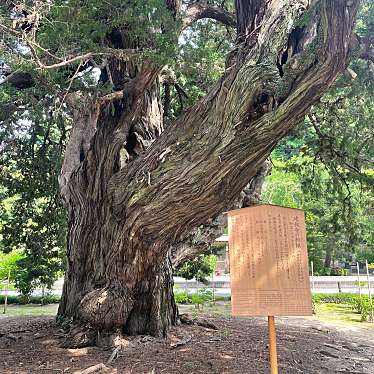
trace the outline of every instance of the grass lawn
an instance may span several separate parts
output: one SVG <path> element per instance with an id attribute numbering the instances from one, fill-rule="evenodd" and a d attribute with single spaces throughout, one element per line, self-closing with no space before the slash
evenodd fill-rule
<path id="1" fill-rule="evenodd" d="M 201 313 L 204 313 L 216 315 L 231 315 L 231 305 L 230 301 L 218 301 L 214 303 L 212 302 L 207 302 L 202 306 L 198 309 L 195 305 L 189 304 L 178 304 L 179 313 L 187 313 L 195 316 Z"/>
<path id="2" fill-rule="evenodd" d="M 351 309 L 350 305 L 344 304 L 322 303 L 324 304 L 315 304 L 316 314 L 312 319 L 317 319 L 322 321 L 329 322 L 340 325 L 348 325 L 352 326 L 363 327 L 374 328 L 374 324 L 366 322 L 361 322 L 361 315 L 355 312 Z"/>
<path id="3" fill-rule="evenodd" d="M 56 315 L 58 306 L 58 304 L 40 305 L 35 304 L 19 305 L 12 304 L 7 306 L 7 313 L 3 315 L 4 307 L 3 303 L 0 307 L 0 319 L 4 317 L 21 317 L 28 316 L 26 317 L 33 316 L 51 316 Z"/>

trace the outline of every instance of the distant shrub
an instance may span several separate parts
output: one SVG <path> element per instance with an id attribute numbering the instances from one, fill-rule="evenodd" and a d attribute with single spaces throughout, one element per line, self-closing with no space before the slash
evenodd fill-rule
<path id="1" fill-rule="evenodd" d="M 349 269 L 339 268 L 335 268 L 331 269 L 330 275 L 335 276 L 348 276 L 350 273 Z"/>
<path id="2" fill-rule="evenodd" d="M 211 290 L 205 289 L 201 289 L 194 293 L 190 293 L 186 291 L 179 291 L 179 290 L 174 292 L 174 296 L 176 303 L 181 304 L 193 304 L 200 308 L 202 304 L 203 304 L 213 299 L 213 295 Z M 230 301 L 232 297 L 228 296 L 215 296 L 215 300 Z"/>
<path id="3" fill-rule="evenodd" d="M 8 296 L 7 301 L 8 304 L 19 304 L 20 299 L 19 298 L 18 296 Z M 4 295 L 0 295 L 0 304 L 5 304 L 5 297 Z"/>
<path id="4" fill-rule="evenodd" d="M 331 274 L 331 269 L 327 267 L 321 266 L 321 267 L 314 270 L 314 275 L 319 276 L 330 276 Z"/>
<path id="5" fill-rule="evenodd" d="M 174 292 L 174 298 L 176 303 L 183 304 L 187 304 L 191 303 L 191 299 L 189 293 L 188 293 L 185 291 L 176 291 L 178 292 Z"/>
<path id="6" fill-rule="evenodd" d="M 315 304 L 322 303 L 345 304 L 349 305 L 352 310 L 361 315 L 361 321 L 367 321 L 371 319 L 372 307 L 374 313 L 374 307 L 370 305 L 370 300 L 368 295 L 362 295 L 349 293 L 338 293 L 334 294 L 313 294 L 313 312 L 315 309 Z"/>
<path id="7" fill-rule="evenodd" d="M 352 300 L 351 305 L 352 309 L 358 313 L 361 314 L 361 321 L 370 321 L 372 317 L 372 312 L 374 312 L 374 308 L 373 304 L 370 303 L 370 298 L 366 295 L 362 295 L 361 297 L 357 297 Z"/>
<path id="8" fill-rule="evenodd" d="M 353 282 L 355 286 L 359 286 L 360 285 L 362 287 L 366 287 L 368 286 L 368 282 L 364 281 L 359 281 L 361 282 L 355 281 Z"/>
<path id="9" fill-rule="evenodd" d="M 354 298 L 358 295 L 350 293 L 340 293 L 326 294 L 320 293 L 322 294 L 313 294 L 312 298 L 315 303 L 324 303 L 345 304 L 349 304 L 351 303 L 353 298 Z"/>
<path id="10" fill-rule="evenodd" d="M 40 304 L 44 305 L 48 304 L 59 303 L 61 298 L 61 295 L 47 294 L 43 296 L 24 296 L 20 295 L 20 296 L 16 295 L 18 296 L 11 295 L 13 296 L 8 296 L 7 301 L 8 304 L 18 304 L 22 305 L 27 304 Z M 5 295 L 0 295 L 0 304 L 4 304 L 5 302 Z"/>

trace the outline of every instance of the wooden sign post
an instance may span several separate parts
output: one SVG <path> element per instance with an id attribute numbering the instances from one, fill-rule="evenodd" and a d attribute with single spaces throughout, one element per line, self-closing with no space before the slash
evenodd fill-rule
<path id="1" fill-rule="evenodd" d="M 274 316 L 268 316 L 268 323 L 269 345 L 269 356 L 270 360 L 271 374 L 278 374 L 277 352 L 276 343 L 276 336 L 275 321 Z"/>
<path id="2" fill-rule="evenodd" d="M 270 365 L 272 374 L 278 373 L 277 365 L 276 336 L 274 316 L 293 316 L 312 315 L 312 308 L 309 276 L 304 213 L 302 210 L 282 207 L 273 205 L 265 204 L 231 211 L 228 214 L 231 291 L 232 314 L 236 316 L 268 316 Z"/>

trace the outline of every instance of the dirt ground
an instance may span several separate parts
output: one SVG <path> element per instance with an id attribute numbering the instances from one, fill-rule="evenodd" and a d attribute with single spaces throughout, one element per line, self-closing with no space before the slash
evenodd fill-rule
<path id="1" fill-rule="evenodd" d="M 204 317 L 216 324 L 218 330 L 192 325 L 181 325 L 172 329 L 167 339 L 157 339 L 145 336 L 129 338 L 129 346 L 101 372 L 131 374 L 135 373 L 198 374 L 215 373 L 219 374 L 268 373 L 267 332 L 266 320 L 262 318 L 239 318 L 205 315 Z M 277 325 L 279 368 L 281 373 L 374 373 L 374 329 L 344 328 L 335 328 L 318 321 L 298 318 L 278 318 Z M 0 318 L 0 374 L 15 373 L 80 373 L 86 368 L 101 363 L 106 364 L 113 351 L 96 348 L 64 349 L 59 346 L 62 339 L 62 331 L 55 325 L 53 317 L 42 317 Z"/>

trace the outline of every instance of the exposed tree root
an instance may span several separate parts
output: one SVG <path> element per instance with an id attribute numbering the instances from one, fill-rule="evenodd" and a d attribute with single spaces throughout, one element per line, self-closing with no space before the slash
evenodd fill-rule
<path id="1" fill-rule="evenodd" d="M 107 362 L 107 364 L 111 363 L 118 355 L 119 357 L 121 351 L 135 347 L 141 344 L 145 344 L 154 341 L 154 337 L 146 335 L 142 335 L 131 337 L 124 335 L 122 329 L 110 330 L 100 330 L 96 329 L 89 324 L 80 325 L 80 324 L 65 322 L 63 327 L 65 332 L 65 338 L 61 344 L 62 348 L 69 348 L 74 349 L 95 346 L 105 349 L 112 349 L 113 351 Z"/>
<path id="2" fill-rule="evenodd" d="M 115 348 L 112 353 L 109 359 L 108 359 L 106 364 L 109 365 L 117 358 L 119 353 L 122 348 L 119 346 Z"/>
<path id="3" fill-rule="evenodd" d="M 103 363 L 99 363 L 99 364 L 92 366 L 89 367 L 80 372 L 79 374 L 89 374 L 99 372 L 103 370 L 108 370 L 109 368 L 105 365 Z"/>
<path id="4" fill-rule="evenodd" d="M 181 322 L 187 324 L 192 325 L 196 325 L 211 329 L 218 330 L 218 327 L 213 323 L 205 319 L 201 318 L 193 318 L 191 317 L 187 314 L 181 314 L 179 317 Z"/>
<path id="5" fill-rule="evenodd" d="M 89 327 L 85 326 L 72 326 L 68 331 L 66 337 L 61 345 L 64 348 L 82 348 L 96 345 L 96 338 L 97 334 L 95 330 Z"/>
<path id="6" fill-rule="evenodd" d="M 124 335 L 122 329 L 110 330 L 100 330 L 96 329 L 89 324 L 80 325 L 66 322 L 63 327 L 66 332 L 66 336 L 61 345 L 64 348 L 70 348 L 74 349 L 95 346 L 108 349 L 111 348 L 112 352 L 106 364 L 109 365 L 120 355 L 122 351 L 135 347 L 140 344 L 145 344 L 154 339 L 153 337 L 141 335 L 137 337 L 128 337 Z M 203 318 L 194 318 L 186 314 L 182 314 L 179 316 L 181 324 L 196 325 L 209 329 L 218 330 L 218 328 L 215 324 L 208 320 Z M 191 337 L 186 337 L 171 345 L 172 348 L 187 344 L 191 339 Z"/>
<path id="7" fill-rule="evenodd" d="M 186 337 L 175 343 L 170 344 L 171 348 L 175 348 L 186 344 L 191 341 L 192 337 L 190 336 L 186 336 Z"/>

